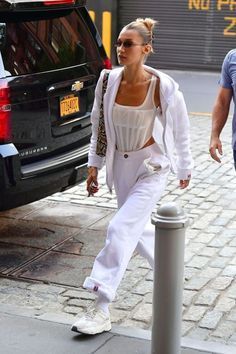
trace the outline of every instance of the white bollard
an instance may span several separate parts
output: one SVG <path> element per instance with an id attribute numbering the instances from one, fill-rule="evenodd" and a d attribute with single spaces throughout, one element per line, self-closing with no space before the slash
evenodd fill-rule
<path id="1" fill-rule="evenodd" d="M 185 233 L 185 229 L 188 224 L 188 219 L 184 214 L 181 208 L 176 203 L 166 203 L 160 207 L 152 217 L 152 222 L 155 226 L 155 255 L 154 278 L 153 305 L 152 349 L 151 354 L 179 354 L 181 351 L 181 334 L 182 312 L 183 287 L 184 265 Z"/>

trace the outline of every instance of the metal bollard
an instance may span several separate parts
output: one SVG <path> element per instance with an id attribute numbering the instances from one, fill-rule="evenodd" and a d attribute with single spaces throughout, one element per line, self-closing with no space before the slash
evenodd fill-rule
<path id="1" fill-rule="evenodd" d="M 166 203 L 159 208 L 156 214 L 152 216 L 152 222 L 155 226 L 155 255 L 154 278 L 153 305 L 152 347 L 151 354 L 179 354 L 181 351 L 181 333 L 182 311 L 183 287 L 184 263 L 185 233 L 185 229 L 188 224 L 188 219 L 184 214 L 181 208 L 176 203 Z"/>

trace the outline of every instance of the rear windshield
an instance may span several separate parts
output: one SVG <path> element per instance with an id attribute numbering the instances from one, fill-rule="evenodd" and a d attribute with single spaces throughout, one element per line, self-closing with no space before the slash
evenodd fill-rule
<path id="1" fill-rule="evenodd" d="M 50 11 L 42 13 L 31 13 L 0 15 L 0 46 L 5 73 L 5 76 L 14 76 L 34 73 L 63 68 L 80 64 L 96 59 L 98 55 L 94 40 L 82 18 L 79 10 L 73 9 L 72 10 L 54 11 Z"/>

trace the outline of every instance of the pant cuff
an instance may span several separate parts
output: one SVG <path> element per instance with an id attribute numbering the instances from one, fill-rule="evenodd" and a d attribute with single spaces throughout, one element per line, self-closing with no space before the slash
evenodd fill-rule
<path id="1" fill-rule="evenodd" d="M 83 287 L 88 290 L 92 292 L 97 295 L 101 295 L 105 297 L 109 302 L 111 302 L 113 301 L 115 297 L 115 293 L 112 288 L 108 286 L 101 282 L 100 282 L 93 278 L 89 277 L 87 277 L 84 282 Z"/>

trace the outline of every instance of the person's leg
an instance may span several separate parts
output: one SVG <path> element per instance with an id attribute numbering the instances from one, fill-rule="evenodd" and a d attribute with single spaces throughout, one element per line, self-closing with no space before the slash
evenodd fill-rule
<path id="1" fill-rule="evenodd" d="M 155 226 L 151 222 L 150 218 L 146 225 L 143 233 L 140 238 L 136 248 L 136 251 L 142 256 L 147 259 L 153 270 L 154 266 L 154 258 L 155 236 Z M 150 169 L 159 170 L 160 168 L 160 172 L 162 177 L 162 184 L 157 188 L 162 188 L 162 192 L 160 189 L 160 196 L 163 193 L 166 186 L 167 181 L 167 177 L 169 173 L 169 163 L 167 159 L 162 154 L 160 157 L 160 148 L 157 144 L 153 144 L 151 148 L 152 152 L 152 157 L 147 163 Z"/>
<path id="2" fill-rule="evenodd" d="M 84 287 L 94 292 L 98 295 L 96 306 L 102 309 L 103 316 L 108 310 L 108 303 L 114 299 L 116 290 L 122 278 L 133 252 L 137 245 L 156 202 L 160 197 L 165 187 L 167 174 L 164 175 L 151 172 L 144 163 L 145 158 L 150 157 L 150 151 L 147 149 L 141 153 L 129 154 L 134 156 L 130 160 L 126 160 L 123 155 L 119 155 L 115 162 L 115 185 L 120 209 L 111 221 L 108 228 L 107 237 L 105 246 L 96 258 L 91 275 L 84 281 Z M 72 326 L 72 330 L 81 331 L 84 333 L 91 333 L 95 330 L 94 323 L 99 322 L 96 334 L 100 331 L 108 330 L 101 326 L 100 322 L 104 322 L 106 328 L 109 328 L 108 323 L 108 317 L 99 316 L 96 319 L 94 314 L 88 318 L 85 317 L 78 321 Z M 89 332 L 89 326 L 94 328 Z M 146 249 L 144 246 L 139 248 Z M 151 253 L 148 249 L 147 253 Z"/>
<path id="3" fill-rule="evenodd" d="M 137 246 L 138 242 L 149 219 L 156 202 L 160 197 L 160 194 L 163 188 L 160 188 L 162 178 L 155 176 L 139 183 L 131 190 L 127 200 L 110 222 L 108 229 L 106 242 L 105 246 L 96 258 L 93 267 L 90 277 L 86 278 L 83 286 L 89 290 L 95 292 L 98 296 L 95 306 L 96 310 L 88 313 L 83 317 L 74 323 L 71 329 L 74 331 L 90 334 L 94 334 L 110 330 L 111 326 L 108 308 L 109 303 L 114 299 L 117 288 L 123 276 L 133 252 Z"/>
<path id="4" fill-rule="evenodd" d="M 136 248 L 136 250 L 140 255 L 146 259 L 150 265 L 153 270 L 154 266 L 154 257 L 155 237 L 155 226 L 150 223 L 152 222 L 148 222 L 141 237 L 140 238 Z"/>
<path id="5" fill-rule="evenodd" d="M 90 277 L 87 277 L 84 283 L 84 287 L 92 291 L 105 297 L 109 301 L 113 301 L 118 286 L 123 276 L 133 252 L 137 246 L 147 224 L 154 206 L 162 194 L 166 184 L 166 178 L 161 175 L 153 175 L 137 182 L 128 194 L 128 198 L 111 221 L 108 227 L 107 237 L 105 246 L 98 255 L 95 260 L 93 268 Z M 152 263 L 153 257 L 153 243 L 154 235 L 152 235 L 149 242 L 146 238 L 144 243 L 142 239 L 139 246 L 139 250 Z"/>

